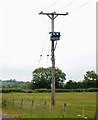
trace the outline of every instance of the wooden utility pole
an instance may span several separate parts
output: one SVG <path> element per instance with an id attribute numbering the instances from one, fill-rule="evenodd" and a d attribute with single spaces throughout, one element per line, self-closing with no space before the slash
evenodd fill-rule
<path id="1" fill-rule="evenodd" d="M 52 74 L 51 87 L 51 104 L 54 105 L 55 105 L 55 60 L 54 49 L 55 51 L 54 46 L 54 40 L 51 40 L 51 50 L 52 58 L 51 56 L 52 68 Z M 43 11 L 42 11 L 38 14 L 43 15 L 47 15 L 51 20 L 51 26 L 52 24 L 51 29 L 52 27 L 51 32 L 54 32 L 54 19 L 59 15 L 68 15 L 68 12 L 65 13 L 67 14 L 60 14 L 55 12 L 49 13 L 43 13 Z"/>

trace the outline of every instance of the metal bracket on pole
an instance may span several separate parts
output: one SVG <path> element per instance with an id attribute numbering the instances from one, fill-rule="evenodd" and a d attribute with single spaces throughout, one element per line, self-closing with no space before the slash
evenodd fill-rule
<path id="1" fill-rule="evenodd" d="M 64 16 L 69 14 L 67 11 L 66 14 L 60 14 L 60 13 L 52 12 L 52 13 L 43 13 L 43 11 L 40 12 L 39 15 L 47 15 L 50 19 L 55 19 L 58 15 L 64 15 Z M 51 17 L 52 15 L 55 15 L 54 18 Z M 51 15 L 51 16 L 50 16 Z"/>

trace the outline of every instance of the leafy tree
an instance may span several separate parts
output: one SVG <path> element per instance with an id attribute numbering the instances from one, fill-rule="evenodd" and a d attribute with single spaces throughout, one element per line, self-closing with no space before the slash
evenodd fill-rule
<path id="1" fill-rule="evenodd" d="M 77 83 L 77 87 L 78 89 L 81 88 L 85 88 L 83 82 L 84 81 L 78 81 Z"/>
<path id="2" fill-rule="evenodd" d="M 65 89 L 73 89 L 86 88 L 96 88 L 98 83 L 98 75 L 94 72 L 96 71 L 88 71 L 87 71 L 85 76 L 84 74 L 84 80 L 82 81 L 74 82 L 76 81 L 69 80 L 64 86 Z"/>
<path id="3" fill-rule="evenodd" d="M 32 72 L 32 81 L 28 87 L 31 89 L 44 88 L 50 89 L 51 87 L 51 68 L 50 67 L 48 68 L 41 68 L 43 67 L 36 69 Z M 61 71 L 60 69 L 56 68 L 55 69 L 55 84 L 56 88 L 63 88 L 63 84 L 66 79 L 66 74 Z"/>
<path id="4" fill-rule="evenodd" d="M 87 71 L 85 76 L 84 74 L 84 80 L 86 81 L 93 80 L 97 80 L 98 79 L 98 75 L 94 72 L 96 71 L 88 71 Z"/>
<path id="5" fill-rule="evenodd" d="M 65 84 L 64 88 L 67 89 L 76 89 L 77 87 L 77 82 L 70 80 Z"/>
<path id="6" fill-rule="evenodd" d="M 85 76 L 84 74 L 84 78 L 83 83 L 85 88 L 95 87 L 94 88 L 96 87 L 96 83 L 98 80 L 98 75 L 94 72 L 96 71 L 88 71 L 87 71 Z"/>

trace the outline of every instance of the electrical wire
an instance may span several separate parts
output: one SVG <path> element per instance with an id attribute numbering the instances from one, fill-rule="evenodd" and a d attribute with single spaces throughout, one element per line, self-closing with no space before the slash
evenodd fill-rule
<path id="1" fill-rule="evenodd" d="M 46 8 L 42 11 L 45 11 L 53 6 L 55 5 L 53 4 L 55 4 L 60 0 L 56 0 Z"/>
<path id="2" fill-rule="evenodd" d="M 61 26 L 60 31 L 61 33 L 62 31 L 64 26 L 65 20 L 68 18 L 64 18 L 64 19 Z"/>
<path id="3" fill-rule="evenodd" d="M 49 45 L 47 57 L 46 65 L 48 68 L 48 61 L 50 56 L 49 53 L 50 49 L 50 45 Z M 57 41 L 56 41 L 54 49 L 55 50 L 57 45 Z"/>
<path id="4" fill-rule="evenodd" d="M 55 12 L 58 12 L 64 9 L 64 8 L 69 6 L 73 4 L 76 0 L 74 0 L 72 1 L 67 4 L 66 4 L 58 10 Z M 62 31 L 62 29 L 63 29 L 66 17 L 65 16 L 61 26 L 60 31 Z"/>
<path id="5" fill-rule="evenodd" d="M 45 16 L 41 16 L 42 19 L 46 26 L 47 27 L 49 28 L 49 26 L 44 17 Z"/>
<path id="6" fill-rule="evenodd" d="M 48 54 L 47 56 L 46 67 L 49 67 L 48 64 L 49 59 L 50 55 Z"/>
<path id="7" fill-rule="evenodd" d="M 41 52 L 40 57 L 38 62 L 38 66 L 39 66 L 42 56 L 43 58 L 43 53 L 46 43 L 46 42 L 48 38 L 48 33 L 45 38 L 45 39 Z"/>
<path id="8" fill-rule="evenodd" d="M 50 46 L 50 44 L 48 50 L 47 59 L 46 66 L 48 66 L 48 62 L 50 54 L 49 56 Z M 55 44 L 54 50 L 56 50 L 57 42 L 57 40 Z"/>
<path id="9" fill-rule="evenodd" d="M 47 39 L 45 39 L 45 41 L 40 55 L 40 57 L 38 62 L 38 66 L 39 66 L 42 57 L 43 57 L 43 51 L 45 47 L 46 41 Z M 45 37 L 46 38 L 46 37 Z"/>
<path id="10" fill-rule="evenodd" d="M 50 48 L 50 44 L 47 44 L 49 45 L 48 50 L 47 57 L 46 66 L 48 66 L 48 62 L 49 58 L 50 54 L 49 56 Z M 48 42 L 50 43 L 50 41 Z"/>
<path id="11" fill-rule="evenodd" d="M 54 48 L 55 51 L 57 44 L 57 40 Z"/>
<path id="12" fill-rule="evenodd" d="M 70 15 L 70 13 L 74 12 L 75 10 L 78 10 L 80 8 L 88 4 L 91 2 L 94 1 L 94 0 L 90 0 L 79 6 L 79 7 L 73 9 L 74 10 L 68 11 Z M 61 32 L 64 26 L 64 24 L 66 19 L 65 17 L 62 25 L 60 29 Z M 64 7 L 62 7 L 62 10 Z M 74 0 L 73 2 L 76 1 Z M 96 0 L 95 0 L 96 1 Z M 61 10 L 61 9 L 60 10 Z"/>
<path id="13" fill-rule="evenodd" d="M 78 7 L 74 9 L 69 12 L 70 13 L 75 12 L 73 11 L 77 10 L 86 5 L 95 0 L 90 0 L 86 2 Z"/>
<path id="14" fill-rule="evenodd" d="M 70 13 L 71 13 L 76 10 L 77 10 L 82 7 L 88 4 L 93 1 L 95 0 L 90 0 L 85 3 L 74 9 L 69 12 Z M 61 8 L 58 10 L 56 11 L 60 11 L 66 7 L 72 4 L 74 4 L 72 3 L 76 0 L 73 0 L 73 1 L 65 5 Z M 43 52 L 46 42 L 46 37 L 45 40 L 41 53 L 40 57 L 39 62 L 40 63 L 42 56 Z M 55 1 L 44 10 L 44 11 L 48 9 L 58 2 L 58 0 Z M 56 40 L 55 48 L 56 50 L 57 42 Z M 48 61 L 49 54 L 47 55 L 47 59 Z M 65 18 L 63 23 L 64 24 L 65 20 Z M 46 23 L 46 22 L 45 21 L 45 23 Z M 63 26 L 64 26 L 65 25 L 63 25 Z"/>
<path id="15" fill-rule="evenodd" d="M 65 8 L 66 7 L 72 4 L 73 4 L 73 2 L 77 0 L 73 0 L 73 1 L 72 1 L 65 5 L 61 8 L 58 10 L 56 11 L 58 12 Z"/>
<path id="16" fill-rule="evenodd" d="M 47 33 L 45 39 L 41 52 L 40 57 L 38 63 L 38 67 L 40 64 L 41 60 L 43 56 L 43 52 L 47 41 L 48 39 L 48 35 Z M 47 27 L 48 25 L 48 30 L 47 30 L 49 34 L 50 25 L 46 24 Z M 46 23 L 43 17 L 42 17 L 44 22 Z"/>

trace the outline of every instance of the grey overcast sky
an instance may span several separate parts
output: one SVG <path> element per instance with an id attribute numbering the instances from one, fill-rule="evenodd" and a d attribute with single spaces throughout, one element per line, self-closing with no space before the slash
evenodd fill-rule
<path id="1" fill-rule="evenodd" d="M 46 16 L 41 15 L 37 14 L 41 11 L 46 12 L 51 12 L 64 13 L 69 12 L 69 16 L 58 16 L 55 20 L 55 31 L 60 32 L 61 32 L 61 38 L 57 43 L 56 51 L 55 52 L 56 66 L 64 72 L 65 72 L 67 76 L 66 75 L 67 80 L 74 80 L 76 81 L 83 80 L 84 75 L 87 71 L 91 70 L 95 70 L 96 72 L 96 0 L 1 0 L 0 3 L 0 79 L 5 80 L 9 79 L 13 79 L 27 81 L 31 81 L 32 77 L 32 72 L 35 68 L 42 67 L 50 67 L 51 65 L 51 44 L 49 32 L 51 31 L 51 20 Z M 39 62 L 41 51 L 43 56 Z M 47 56 L 48 52 L 50 56 L 48 58 Z"/>

